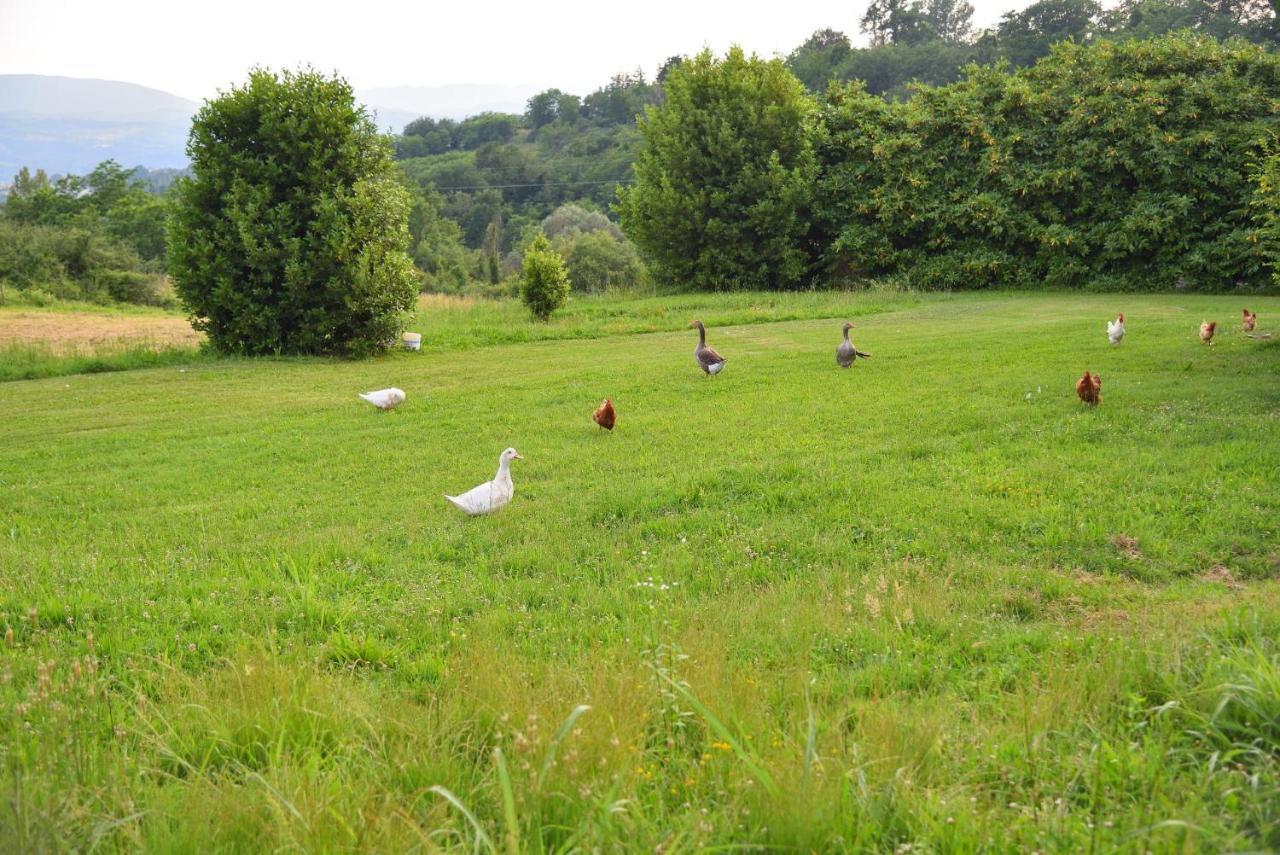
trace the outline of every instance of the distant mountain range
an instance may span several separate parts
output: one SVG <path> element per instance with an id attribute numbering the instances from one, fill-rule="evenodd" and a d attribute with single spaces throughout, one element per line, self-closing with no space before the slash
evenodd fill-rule
<path id="1" fill-rule="evenodd" d="M 195 102 L 155 89 L 118 81 L 32 75 L 0 75 L 0 185 L 6 185 L 22 166 L 45 169 L 49 174 L 86 173 L 103 160 L 112 159 L 125 166 L 141 165 L 151 168 L 173 168 L 186 166 L 185 145 L 191 117 L 200 106 Z M 400 131 L 405 124 L 421 116 L 459 119 L 487 111 L 520 113 L 534 90 L 520 86 L 453 85 L 432 87 L 384 87 L 359 91 L 356 96 L 370 108 L 381 130 Z"/>
<path id="2" fill-rule="evenodd" d="M 123 82 L 30 75 L 0 75 L 0 183 L 7 183 L 20 167 L 42 168 L 51 173 L 84 173 L 110 157 L 127 166 L 141 164 L 151 167 L 180 167 L 186 165 L 185 144 L 190 118 L 197 108 L 195 103 L 158 90 Z"/>

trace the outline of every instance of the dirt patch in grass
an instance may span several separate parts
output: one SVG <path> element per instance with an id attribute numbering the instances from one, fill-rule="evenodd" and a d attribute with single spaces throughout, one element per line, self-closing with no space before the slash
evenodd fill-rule
<path id="1" fill-rule="evenodd" d="M 1133 560 L 1142 558 L 1142 553 L 1138 546 L 1138 541 L 1134 538 L 1124 534 L 1116 534 L 1111 539 L 1112 544 L 1126 559 Z"/>
<path id="2" fill-rule="evenodd" d="M 1201 576 L 1204 580 L 1212 582 L 1218 582 L 1224 584 L 1230 589 L 1238 589 L 1242 587 L 1241 583 L 1230 569 L 1220 564 L 1215 564 Z"/>
<path id="3" fill-rule="evenodd" d="M 158 349 L 187 345 L 195 347 L 204 337 L 192 328 L 185 318 L 161 315 L 119 315 L 72 312 L 21 311 L 0 313 L 0 345 L 34 345 L 46 347 L 55 355 L 91 355 L 127 347 L 148 346 Z"/>

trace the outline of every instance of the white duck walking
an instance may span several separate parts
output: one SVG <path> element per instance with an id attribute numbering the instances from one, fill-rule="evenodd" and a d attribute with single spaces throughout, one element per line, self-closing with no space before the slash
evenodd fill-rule
<path id="1" fill-rule="evenodd" d="M 406 395 L 404 391 L 395 387 L 359 394 L 362 399 L 384 411 L 389 411 L 405 401 Z"/>
<path id="2" fill-rule="evenodd" d="M 479 485 L 459 496 L 443 496 L 450 502 L 469 515 L 480 515 L 489 513 L 506 505 L 513 496 L 514 488 L 510 472 L 510 464 L 513 459 L 524 459 L 514 448 L 507 448 L 500 455 L 498 471 L 494 479 Z"/>

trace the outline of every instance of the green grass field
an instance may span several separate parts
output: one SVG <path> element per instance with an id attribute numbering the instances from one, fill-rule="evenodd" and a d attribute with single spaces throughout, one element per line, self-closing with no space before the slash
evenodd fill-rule
<path id="1" fill-rule="evenodd" d="M 906 295 L 887 293 L 584 301 L 544 328 L 508 304 L 427 305 L 416 322 L 425 350 L 366 361 L 240 360 L 0 383 L 0 848 L 12 851 L 716 851 L 735 846 L 786 851 L 1264 852 L 1280 844 L 1280 338 L 1254 342 L 1238 331 L 1242 303 L 1276 329 L 1280 299 L 1188 296 Z M 515 500 L 498 515 L 467 519 L 441 498 L 492 477 L 500 450 L 516 446 Z M 692 362 L 694 312 L 729 363 L 721 376 L 705 379 Z M 846 316 L 871 359 L 841 372 L 833 355 Z M 390 385 L 407 390 L 407 403 L 386 415 L 357 400 L 356 392 Z M 1074 382 L 1086 367 L 1102 374 L 1103 405 L 1090 410 L 1074 398 Z M 608 395 L 620 411 L 614 433 L 597 430 L 590 413 Z M 1112 349 L 1103 325 L 1124 310 L 1129 336 Z M 1196 341 L 1201 318 L 1221 321 L 1217 345 Z"/>

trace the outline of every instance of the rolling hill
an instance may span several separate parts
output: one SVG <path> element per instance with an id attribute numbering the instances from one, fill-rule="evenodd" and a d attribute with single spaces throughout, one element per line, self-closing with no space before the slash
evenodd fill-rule
<path id="1" fill-rule="evenodd" d="M 85 173 L 109 157 L 124 165 L 143 165 L 149 168 L 170 168 L 186 166 L 185 143 L 192 115 L 199 105 L 195 102 L 163 91 L 119 81 L 36 75 L 0 75 L 0 186 L 23 166 L 43 169 L 52 174 Z M 457 119 L 487 111 L 523 112 L 525 100 L 533 93 L 519 86 L 448 85 L 430 87 L 410 86 L 375 88 L 359 92 L 357 97 L 367 105 L 381 129 L 398 131 L 407 123 L 422 115 Z"/>
<path id="2" fill-rule="evenodd" d="M 124 82 L 34 75 L 0 75 L 0 178 L 6 179 L 23 166 L 42 168 L 51 173 L 82 173 L 109 157 L 125 165 L 142 164 L 151 167 L 180 167 L 186 165 L 185 144 L 189 121 L 198 104 L 159 90 Z"/>

